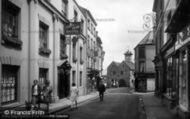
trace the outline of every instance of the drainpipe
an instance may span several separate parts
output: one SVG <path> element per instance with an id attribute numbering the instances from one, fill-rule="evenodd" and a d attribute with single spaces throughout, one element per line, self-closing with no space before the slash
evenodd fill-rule
<path id="1" fill-rule="evenodd" d="M 56 66 L 55 61 L 55 57 L 56 59 L 55 54 L 55 43 L 56 39 L 55 41 L 56 37 L 56 34 L 55 36 L 56 30 L 56 22 L 57 18 L 55 14 L 53 14 L 53 57 L 52 55 L 53 59 L 53 102 L 55 102 L 56 95 L 56 91 L 55 87 L 56 89 L 55 82 L 56 78 L 55 77 L 55 69 L 56 71 L 55 67 L 56 69 L 55 64 Z"/>

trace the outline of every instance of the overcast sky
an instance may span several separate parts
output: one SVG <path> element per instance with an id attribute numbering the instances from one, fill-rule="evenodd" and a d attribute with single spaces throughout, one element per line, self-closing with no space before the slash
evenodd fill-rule
<path id="1" fill-rule="evenodd" d="M 124 54 L 128 49 L 132 51 L 134 55 L 134 48 L 142 39 L 145 35 L 146 35 L 147 31 L 143 29 L 143 25 L 145 22 L 142 17 L 146 15 L 147 14 L 152 13 L 153 1 L 154 0 L 76 0 L 79 4 L 80 5 L 90 10 L 92 14 L 97 21 L 98 24 L 97 29 L 102 40 L 103 44 L 104 51 L 106 52 L 105 57 L 104 64 L 103 68 L 106 69 L 109 64 L 113 61 L 121 62 L 124 58 Z M 133 54 L 133 58 L 134 60 L 134 56 Z"/>

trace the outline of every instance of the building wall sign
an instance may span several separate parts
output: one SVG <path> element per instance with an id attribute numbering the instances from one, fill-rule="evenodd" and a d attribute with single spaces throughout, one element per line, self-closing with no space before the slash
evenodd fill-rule
<path id="1" fill-rule="evenodd" d="M 65 26 L 65 35 L 77 35 L 81 34 L 81 23 L 79 22 L 71 22 Z"/>

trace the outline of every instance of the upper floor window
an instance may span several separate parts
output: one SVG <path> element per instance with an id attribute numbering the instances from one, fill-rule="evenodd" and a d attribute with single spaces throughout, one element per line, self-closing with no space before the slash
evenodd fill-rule
<path id="1" fill-rule="evenodd" d="M 145 47 L 139 47 L 139 54 L 138 52 L 139 56 L 139 59 L 144 59 L 145 57 Z"/>
<path id="2" fill-rule="evenodd" d="M 81 33 L 83 33 L 84 29 L 84 20 L 82 18 L 81 23 Z"/>
<path id="3" fill-rule="evenodd" d="M 40 21 L 39 26 L 39 38 L 40 42 L 39 53 L 45 55 L 49 55 L 51 52 L 48 47 L 48 34 L 49 26 L 44 23 Z"/>
<path id="4" fill-rule="evenodd" d="M 139 64 L 139 71 L 141 72 L 145 72 L 145 62 L 144 61 L 140 61 Z"/>
<path id="5" fill-rule="evenodd" d="M 74 10 L 74 22 L 77 22 L 78 20 L 78 15 L 77 11 Z"/>
<path id="6" fill-rule="evenodd" d="M 61 59 L 65 59 L 69 57 L 66 55 L 66 39 L 64 35 L 60 35 L 60 57 Z"/>
<path id="7" fill-rule="evenodd" d="M 22 44 L 21 40 L 19 40 L 19 20 L 20 8 L 19 8 L 15 5 L 7 0 L 3 0 L 2 3 L 2 27 L 1 25 L 2 29 L 2 44 L 7 45 L 19 46 L 19 48 Z"/>
<path id="8" fill-rule="evenodd" d="M 88 28 L 90 31 L 90 24 L 91 26 L 90 21 L 90 19 L 86 20 L 88 21 Z"/>
<path id="9" fill-rule="evenodd" d="M 67 10 L 68 4 L 68 0 L 62 0 L 62 11 L 65 17 L 66 15 L 67 17 Z"/>

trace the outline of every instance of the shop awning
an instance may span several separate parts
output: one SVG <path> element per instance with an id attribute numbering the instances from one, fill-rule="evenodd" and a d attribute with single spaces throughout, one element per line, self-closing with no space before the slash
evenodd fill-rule
<path id="1" fill-rule="evenodd" d="M 190 23 L 190 10 L 189 5 L 190 7 L 190 1 L 188 0 L 180 0 L 175 11 L 174 12 L 174 13 L 167 27 L 166 32 L 171 33 L 177 33 L 181 31 L 184 27 Z"/>

